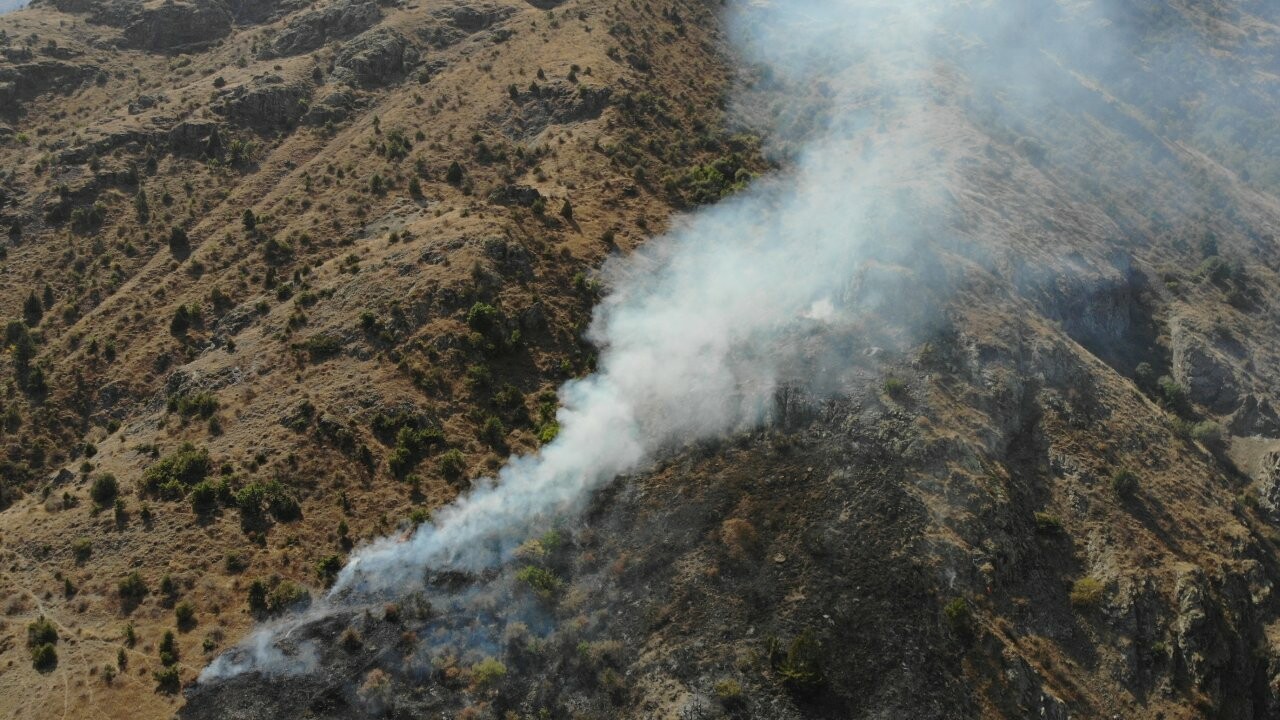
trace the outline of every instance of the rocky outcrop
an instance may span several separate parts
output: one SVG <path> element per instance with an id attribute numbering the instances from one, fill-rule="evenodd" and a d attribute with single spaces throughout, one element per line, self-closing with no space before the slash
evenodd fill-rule
<path id="1" fill-rule="evenodd" d="M 233 19 L 231 12 L 224 6 L 211 0 L 185 0 L 181 2 L 166 0 L 161 5 L 143 8 L 124 28 L 124 42 L 127 47 L 162 52 L 202 47 L 228 35 L 232 29 Z"/>
<path id="2" fill-rule="evenodd" d="M 180 123 L 171 128 L 168 133 L 169 147 L 174 154 L 195 157 L 216 157 L 222 149 L 221 133 L 221 123 L 209 120 L 191 119 Z"/>
<path id="3" fill-rule="evenodd" d="M 1258 483 L 1259 505 L 1273 522 L 1280 523 L 1280 451 L 1273 451 L 1266 454 L 1261 464 L 1257 479 Z"/>
<path id="4" fill-rule="evenodd" d="M 353 110 L 359 106 L 359 100 L 353 91 L 341 87 L 332 91 L 312 104 L 302 119 L 304 123 L 311 125 L 323 125 L 330 122 L 341 122 L 347 119 Z"/>
<path id="5" fill-rule="evenodd" d="M 7 67 L 0 67 L 0 114 L 10 114 L 20 110 L 20 103 L 48 92 L 70 92 L 96 76 L 100 70 L 94 65 L 79 65 L 59 60 L 40 60 Z"/>
<path id="6" fill-rule="evenodd" d="M 375 3 L 358 0 L 345 0 L 317 10 L 312 10 L 299 15 L 289 21 L 286 26 L 260 54 L 263 57 L 283 57 L 310 51 L 320 47 L 329 40 L 344 38 L 366 30 L 376 24 L 383 14 Z"/>
<path id="7" fill-rule="evenodd" d="M 402 78 L 417 65 L 420 58 L 418 51 L 401 35 L 393 30 L 380 28 L 363 33 L 345 46 L 335 61 L 334 77 L 340 82 L 362 87 L 377 87 L 389 84 Z"/>
<path id="8" fill-rule="evenodd" d="M 1175 323 L 1170 334 L 1173 354 L 1172 370 L 1174 379 L 1186 389 L 1190 400 L 1207 408 L 1214 413 L 1227 413 L 1233 411 L 1241 402 L 1239 383 L 1229 361 L 1222 355 L 1207 345 L 1201 337 L 1195 334 L 1182 323 Z"/>
<path id="9" fill-rule="evenodd" d="M 517 184 L 512 184 L 496 188 L 489 194 L 489 200 L 495 204 L 508 205 L 530 206 L 543 196 L 536 188 Z"/>
<path id="10" fill-rule="evenodd" d="M 517 101 L 519 105 L 518 113 L 510 125 L 511 135 L 528 137 L 537 135 L 550 126 L 594 119 L 600 116 L 608 105 L 612 96 L 612 89 L 607 86 L 588 86 L 560 80 L 520 92 Z"/>
<path id="11" fill-rule="evenodd" d="M 1280 438 L 1280 415 L 1267 398 L 1251 394 L 1245 396 L 1239 408 L 1230 417 L 1227 424 L 1228 428 L 1233 435 L 1244 436 L 1260 436 L 1276 438 Z"/>
<path id="12" fill-rule="evenodd" d="M 255 79 L 249 84 L 235 88 L 213 106 L 214 111 L 224 116 L 233 124 L 258 131 L 285 130 L 293 128 L 308 111 L 312 89 L 309 84 L 296 81 L 288 81 L 277 75 L 269 75 Z"/>

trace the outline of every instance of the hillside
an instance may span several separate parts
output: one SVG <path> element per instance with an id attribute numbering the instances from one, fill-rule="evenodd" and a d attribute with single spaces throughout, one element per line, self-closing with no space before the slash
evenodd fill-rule
<path id="1" fill-rule="evenodd" d="M 877 31 L 878 13 L 857 17 L 871 32 L 831 24 L 828 54 L 804 46 L 824 10 L 752 3 L 479 0 L 398 2 L 41 0 L 0 17 L 0 213 L 9 236 L 0 259 L 0 304 L 7 316 L 0 483 L 0 710 L 11 717 L 984 717 L 1269 717 L 1280 714 L 1278 599 L 1280 420 L 1278 413 L 1280 149 L 1273 146 L 1280 13 L 1262 3 L 913 3 L 932 23 L 917 42 Z M 406 573 L 392 593 L 322 600 L 346 562 L 381 536 L 405 540 L 517 456 L 553 445 L 564 424 L 562 383 L 599 374 L 611 350 L 586 340 L 635 265 L 615 264 L 695 224 L 706 206 L 768 235 L 770 197 L 804 196 L 813 138 L 833 129 L 859 175 L 833 175 L 811 207 L 818 232 L 857 226 L 856 271 L 841 280 L 837 321 L 787 326 L 761 353 L 778 355 L 765 421 L 704 437 L 691 433 L 530 536 L 502 568 Z M 296 670 L 199 674 L 265 622 L 293 628 L 279 641 Z M 768 275 L 807 277 L 803 263 L 728 278 L 763 288 L 743 314 L 769 317 Z"/>

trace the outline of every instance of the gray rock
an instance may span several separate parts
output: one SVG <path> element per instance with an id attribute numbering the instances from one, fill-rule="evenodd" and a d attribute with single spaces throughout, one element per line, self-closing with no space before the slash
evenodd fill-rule
<path id="1" fill-rule="evenodd" d="M 236 87 L 212 108 L 236 125 L 261 131 L 293 128 L 308 110 L 312 89 L 309 84 L 301 82 L 288 82 L 275 74 L 256 79 L 248 85 Z"/>
<path id="2" fill-rule="evenodd" d="M 1227 422 L 1227 426 L 1232 435 L 1247 436 L 1260 436 L 1276 438 L 1280 437 L 1280 416 L 1267 398 L 1251 394 L 1245 396 L 1239 408 L 1230 417 Z"/>
<path id="3" fill-rule="evenodd" d="M 170 148 L 174 154 L 188 156 L 215 156 L 221 151 L 221 123 L 209 120 L 192 119 L 181 122 L 170 129 L 168 136 Z"/>
<path id="4" fill-rule="evenodd" d="M 524 185 L 511 184 L 496 188 L 489 194 L 489 200 L 494 203 L 502 205 L 509 205 L 530 206 L 543 196 L 536 188 Z"/>
<path id="5" fill-rule="evenodd" d="M 142 8 L 124 29 L 124 43 L 128 47 L 153 51 L 166 52 L 184 48 L 195 48 L 207 45 L 228 35 L 232 29 L 233 19 L 231 12 L 223 5 L 212 0 L 185 0 L 181 2 L 167 0 L 159 6 Z"/>
<path id="6" fill-rule="evenodd" d="M 328 122 L 341 122 L 347 119 L 351 113 L 360 103 L 355 94 L 348 89 L 339 89 L 331 92 L 321 99 L 311 105 L 309 109 L 302 119 L 306 123 L 312 125 L 322 125 Z"/>
<path id="7" fill-rule="evenodd" d="M 1261 468 L 1257 477 L 1260 507 L 1265 510 L 1269 518 L 1274 522 L 1280 523 L 1280 451 L 1272 451 L 1264 457 Z"/>
<path id="8" fill-rule="evenodd" d="M 1173 368 L 1173 378 L 1187 389 L 1188 397 L 1194 402 L 1204 406 L 1216 413 L 1227 413 L 1235 409 L 1241 401 L 1238 381 L 1228 361 L 1220 354 L 1206 345 L 1203 340 L 1180 323 L 1175 323 L 1172 332 Z"/>
<path id="9" fill-rule="evenodd" d="M 366 30 L 376 24 L 383 14 L 375 3 L 356 0 L 345 0 L 320 9 L 307 12 L 293 18 L 262 53 L 262 57 L 280 57 L 298 54 L 319 48 L 329 40 L 344 38 Z"/>
<path id="10" fill-rule="evenodd" d="M 519 95 L 519 109 L 513 134 L 528 137 L 539 134 L 549 126 L 583 121 L 598 118 L 611 101 L 612 89 L 607 86 L 591 86 L 559 80 L 539 86 L 536 92 L 526 91 Z"/>
<path id="11" fill-rule="evenodd" d="M 420 57 L 418 51 L 407 42 L 403 36 L 393 30 L 380 28 L 363 33 L 347 44 L 336 59 L 334 75 L 337 80 L 351 85 L 365 87 L 377 87 L 390 84 L 402 78 L 418 64 Z"/>

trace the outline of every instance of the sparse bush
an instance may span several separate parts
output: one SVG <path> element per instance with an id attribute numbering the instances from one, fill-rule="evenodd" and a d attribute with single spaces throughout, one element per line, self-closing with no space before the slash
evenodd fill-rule
<path id="1" fill-rule="evenodd" d="M 1130 499 L 1136 494 L 1139 488 L 1139 480 L 1137 474 L 1127 468 L 1123 468 L 1116 471 L 1111 478 L 1111 486 L 1116 495 L 1122 499 Z"/>
<path id="2" fill-rule="evenodd" d="M 177 625 L 181 628 L 189 627 L 194 624 L 196 610 L 194 605 L 189 601 L 185 600 L 178 603 L 174 609 Z"/>
<path id="3" fill-rule="evenodd" d="M 943 612 L 948 624 L 956 635 L 967 639 L 972 634 L 972 611 L 967 601 L 961 597 L 955 597 L 944 606 Z"/>
<path id="4" fill-rule="evenodd" d="M 883 387 L 886 395 L 895 399 L 898 399 L 904 396 L 906 392 L 906 382 L 900 378 L 891 376 L 885 379 Z"/>
<path id="5" fill-rule="evenodd" d="M 118 593 L 121 598 L 137 601 L 146 595 L 149 591 L 146 583 L 138 572 L 132 572 L 118 583 Z"/>
<path id="6" fill-rule="evenodd" d="M 445 178 L 447 182 L 454 185 L 458 185 L 462 182 L 464 175 L 464 171 L 461 165 L 457 161 L 453 161 L 448 168 L 446 174 Z"/>
<path id="7" fill-rule="evenodd" d="M 281 612 L 297 606 L 303 606 L 310 603 L 310 593 L 303 587 L 289 580 L 283 580 L 266 596 L 266 608 L 271 612 Z"/>
<path id="8" fill-rule="evenodd" d="M 811 692 L 825 683 L 820 644 L 811 630 L 806 629 L 792 641 L 785 655 L 781 655 L 775 650 L 772 654 L 778 656 L 775 664 L 775 668 L 783 682 L 792 692 L 805 693 Z"/>
<path id="9" fill-rule="evenodd" d="M 1053 514 L 1046 512 L 1036 512 L 1034 516 L 1036 528 L 1036 532 L 1042 534 L 1054 534 L 1062 531 L 1062 524 L 1060 518 Z"/>
<path id="10" fill-rule="evenodd" d="M 99 507 L 105 507 L 109 505 L 114 501 L 118 494 L 119 486 L 115 476 L 110 473 L 102 473 L 96 476 L 90 488 L 90 497 Z"/>
<path id="11" fill-rule="evenodd" d="M 741 684 L 737 681 L 730 678 L 726 678 L 715 683 L 713 690 L 718 700 L 727 708 L 731 709 L 741 706 L 744 700 L 744 692 Z"/>
<path id="12" fill-rule="evenodd" d="M 56 649 L 53 644 L 46 643 L 34 647 L 30 649 L 32 663 L 34 668 L 40 671 L 47 671 L 56 667 L 58 660 Z"/>
<path id="13" fill-rule="evenodd" d="M 353 653 L 359 650 L 363 645 L 363 639 L 355 628 L 349 626 L 339 635 L 339 645 L 345 650 Z"/>
<path id="14" fill-rule="evenodd" d="M 176 499 L 185 495 L 186 488 L 199 482 L 207 477 L 213 465 L 206 448 L 197 448 L 190 443 L 184 443 L 178 450 L 153 464 L 143 472 L 142 486 L 146 492 Z"/>
<path id="15" fill-rule="evenodd" d="M 83 563 L 92 555 L 92 542 L 86 538 L 80 538 L 72 543 L 72 552 L 77 562 Z"/>
<path id="16" fill-rule="evenodd" d="M 465 459 L 460 451 L 454 449 L 446 452 L 440 457 L 439 466 L 441 474 L 445 479 L 451 482 L 455 482 L 461 478 L 465 470 Z"/>
<path id="17" fill-rule="evenodd" d="M 516 579 L 526 584 L 535 594 L 544 599 L 550 599 L 558 595 L 562 588 L 562 582 L 552 571 L 536 566 L 527 566 L 516 572 Z"/>
<path id="18" fill-rule="evenodd" d="M 499 684 L 506 677 L 507 669 L 503 663 L 492 657 L 487 657 L 471 667 L 471 675 L 473 686 L 478 689 L 482 690 L 491 688 Z"/>
<path id="19" fill-rule="evenodd" d="M 1091 577 L 1084 577 L 1074 582 L 1069 598 L 1072 605 L 1078 608 L 1092 608 L 1100 604 L 1104 596 L 1105 588 L 1101 582 Z"/>
<path id="20" fill-rule="evenodd" d="M 326 586 L 331 585 L 341 570 L 343 565 L 342 559 L 339 555 L 331 554 L 318 561 L 316 565 L 316 572 L 318 577 Z"/>

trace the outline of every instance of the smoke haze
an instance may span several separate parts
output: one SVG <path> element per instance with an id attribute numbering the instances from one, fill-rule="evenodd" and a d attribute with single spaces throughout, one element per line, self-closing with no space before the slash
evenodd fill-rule
<path id="1" fill-rule="evenodd" d="M 761 426 L 773 419 L 778 388 L 799 385 L 815 393 L 830 392 L 855 362 L 838 339 L 857 329 L 860 313 L 917 317 L 949 283 L 913 255 L 924 236 L 948 247 L 962 247 L 961 239 L 945 237 L 947 211 L 968 181 L 946 156 L 976 141 L 956 115 L 999 116 L 1001 125 L 1018 134 L 1049 104 L 1099 103 L 1053 56 L 1083 54 L 1098 72 L 1110 72 L 1129 29 L 1103 19 L 1105 5 L 1086 3 L 1068 9 L 1089 34 L 1064 33 L 1061 16 L 1020 5 L 804 0 L 734 4 L 726 13 L 733 45 L 746 70 L 733 105 L 739 120 L 760 131 L 782 168 L 726 201 L 676 220 L 670 232 L 602 268 L 606 296 L 595 312 L 587 337 L 600 349 L 597 371 L 560 388 L 559 435 L 536 454 L 512 457 L 495 478 L 485 479 L 406 538 L 385 538 L 356 550 L 318 614 L 421 586 L 426 573 L 449 570 L 481 571 L 502 566 L 525 540 L 579 513 L 597 489 L 685 445 Z M 253 669 L 283 670 L 278 658 L 253 650 L 249 659 L 218 659 L 202 679 Z M 1019 146 L 1027 157 L 1052 156 L 1055 149 L 1026 138 Z M 278 628 L 267 628 L 247 645 L 262 650 Z"/>

